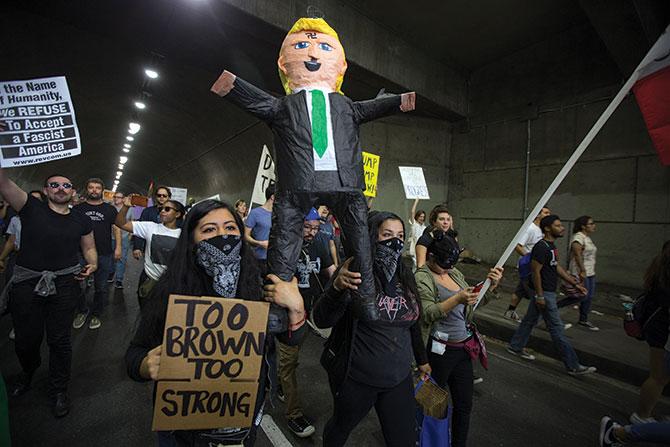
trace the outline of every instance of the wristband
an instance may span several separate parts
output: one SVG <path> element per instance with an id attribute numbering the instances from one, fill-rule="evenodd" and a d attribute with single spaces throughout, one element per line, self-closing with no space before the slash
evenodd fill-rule
<path id="1" fill-rule="evenodd" d="M 544 296 L 541 296 L 535 295 L 535 299 L 537 300 L 541 300 L 544 301 Z"/>

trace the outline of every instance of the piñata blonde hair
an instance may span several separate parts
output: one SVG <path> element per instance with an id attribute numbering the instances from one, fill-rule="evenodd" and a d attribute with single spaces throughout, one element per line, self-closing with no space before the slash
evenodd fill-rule
<path id="1" fill-rule="evenodd" d="M 286 36 L 303 31 L 314 31 L 331 36 L 338 40 L 341 43 L 337 33 L 323 18 L 299 18 L 294 24 L 288 32 Z M 289 81 L 281 69 L 278 69 L 280 79 L 287 95 L 293 93 L 289 85 Z M 341 87 L 344 75 L 342 74 L 337 77 L 335 89 L 338 93 L 343 94 Z M 343 55 L 346 58 L 343 47 L 341 47 Z"/>

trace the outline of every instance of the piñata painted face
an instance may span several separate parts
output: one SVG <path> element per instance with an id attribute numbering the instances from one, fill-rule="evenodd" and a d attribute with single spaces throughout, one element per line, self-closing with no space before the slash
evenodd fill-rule
<path id="1" fill-rule="evenodd" d="M 292 92 L 299 88 L 319 88 L 334 91 L 339 91 L 343 76 L 347 68 L 343 47 L 336 37 L 316 31 L 306 30 L 288 34 L 282 45 L 278 61 L 278 68 L 288 81 L 288 89 Z"/>

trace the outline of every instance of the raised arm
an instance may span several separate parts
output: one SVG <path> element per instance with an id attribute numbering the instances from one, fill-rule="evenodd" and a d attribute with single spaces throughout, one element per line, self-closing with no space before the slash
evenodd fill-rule
<path id="1" fill-rule="evenodd" d="M 133 234 L 133 225 L 132 221 L 128 221 L 127 218 L 128 209 L 130 208 L 131 204 L 131 196 L 125 196 L 124 199 L 123 205 L 119 211 L 116 218 L 115 222 L 116 230 L 121 229 L 126 231 Z M 117 245 L 119 245 L 120 237 L 116 239 L 117 241 Z"/>
<path id="2" fill-rule="evenodd" d="M 224 71 L 215 82 L 210 89 L 210 91 L 229 100 L 241 108 L 262 120 L 268 122 L 273 120 L 277 109 L 278 99 L 259 88 L 239 78 L 231 72 Z"/>
<path id="3" fill-rule="evenodd" d="M 379 118 L 393 114 L 399 111 L 408 112 L 415 109 L 415 92 L 409 92 L 398 95 L 385 94 L 377 97 L 371 100 L 361 101 L 353 103 L 354 110 L 358 123 L 364 123 Z"/>
<path id="4" fill-rule="evenodd" d="M 409 219 L 408 219 L 410 224 L 414 224 L 415 222 L 414 217 L 416 214 L 416 210 L 418 203 L 420 199 L 416 198 L 413 203 L 410 214 Z"/>
<path id="5" fill-rule="evenodd" d="M 27 202 L 27 193 L 19 187 L 11 180 L 7 177 L 5 169 L 0 168 L 0 195 L 2 195 L 6 201 L 15 211 L 19 212 Z"/>

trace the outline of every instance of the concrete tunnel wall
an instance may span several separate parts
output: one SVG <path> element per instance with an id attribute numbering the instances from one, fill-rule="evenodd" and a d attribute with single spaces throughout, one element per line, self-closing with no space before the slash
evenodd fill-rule
<path id="1" fill-rule="evenodd" d="M 495 262 L 522 222 L 527 131 L 527 118 L 530 117 L 530 164 L 528 209 L 532 208 L 574 150 L 618 91 L 623 80 L 595 33 L 584 27 L 569 31 L 488 65 L 474 72 L 470 80 L 471 115 L 469 129 L 454 129 L 450 170 L 448 203 L 454 214 L 462 243 L 486 261 Z M 596 273 L 599 281 L 640 288 L 643 274 L 652 257 L 659 253 L 662 243 L 670 237 L 670 169 L 661 165 L 653 148 L 635 100 L 630 95 L 618 108 L 549 202 L 550 209 L 562 217 L 567 231 L 559 246 L 563 262 L 567 260 L 567 251 L 574 218 L 584 214 L 593 216 L 598 225 L 593 239 L 598 248 Z M 516 264 L 517 256 L 512 254 L 508 265 Z"/>

